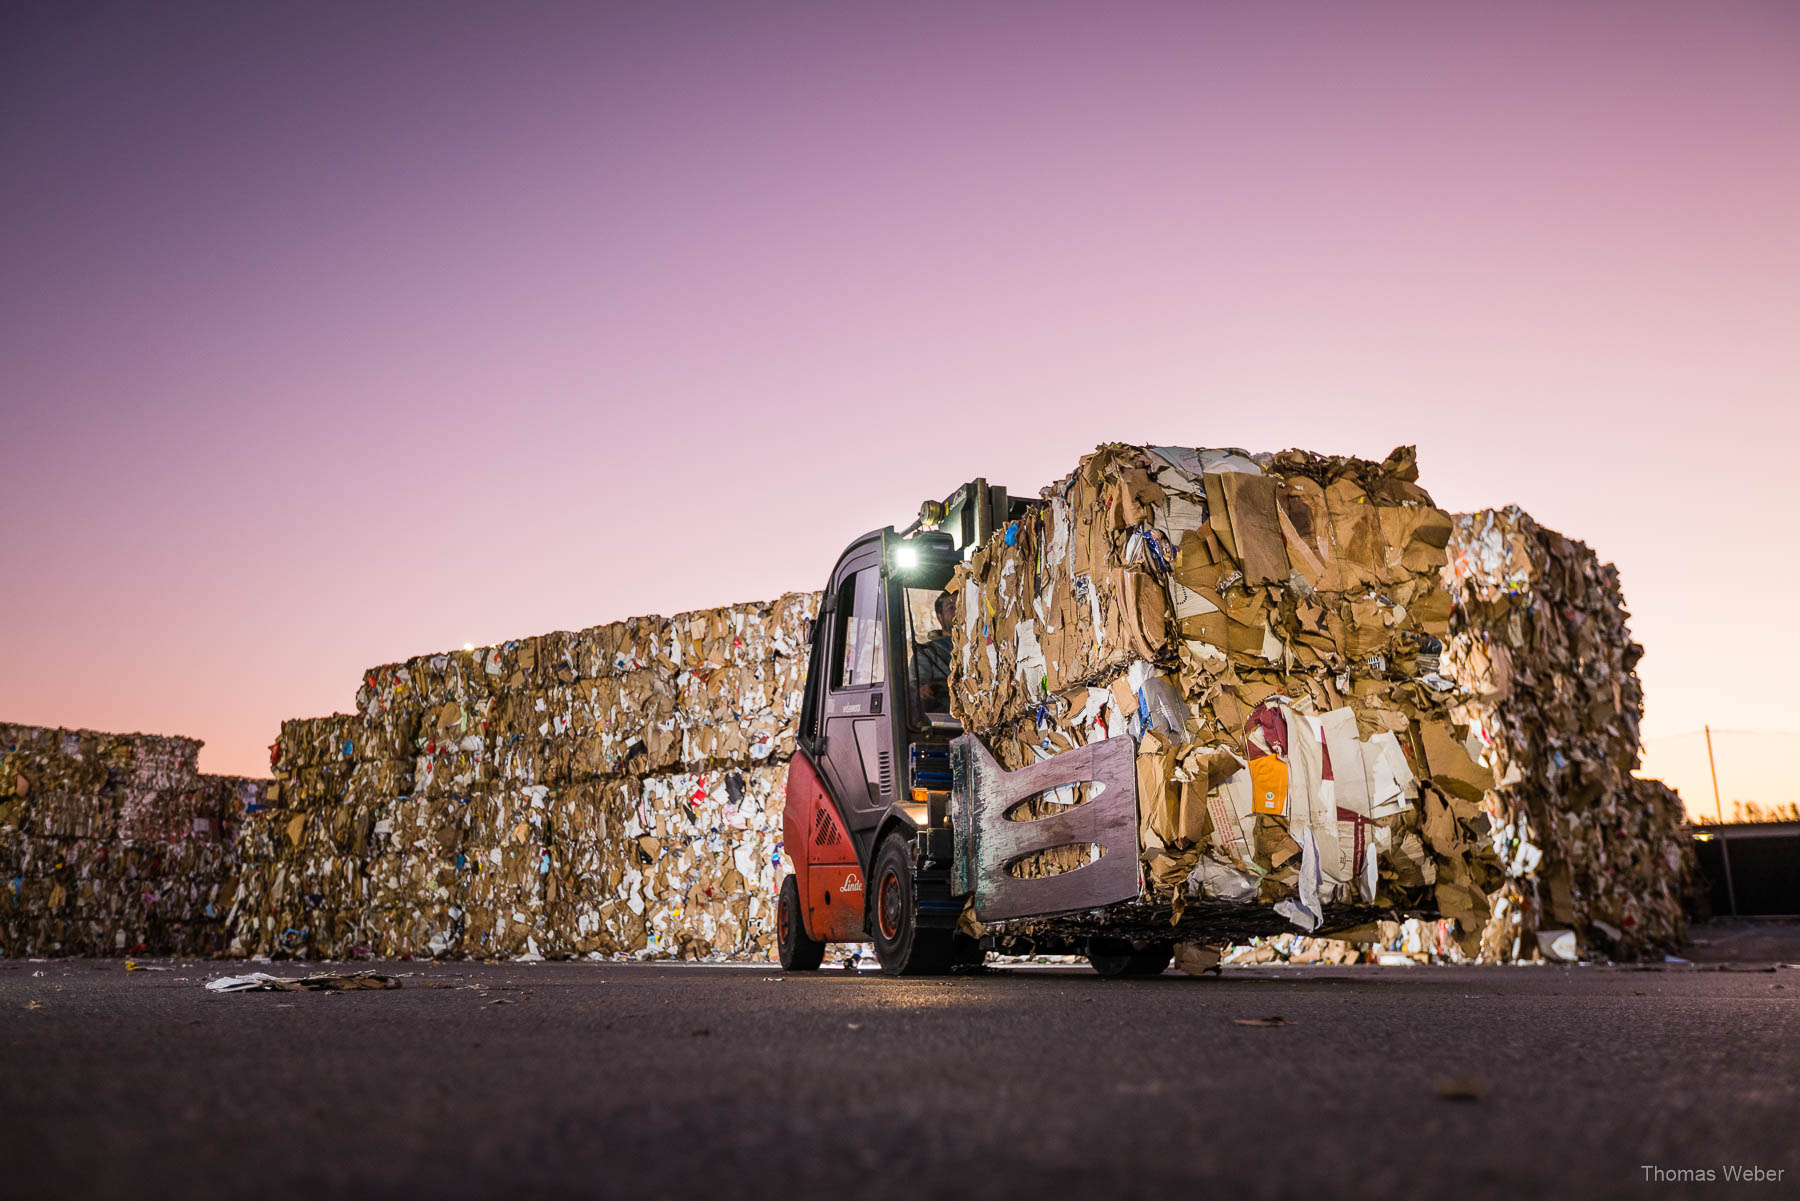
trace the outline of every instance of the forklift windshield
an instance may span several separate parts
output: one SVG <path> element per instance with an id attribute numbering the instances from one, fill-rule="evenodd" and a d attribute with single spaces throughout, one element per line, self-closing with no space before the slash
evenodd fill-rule
<path id="1" fill-rule="evenodd" d="M 903 607 L 906 632 L 907 665 L 913 712 L 923 726 L 933 717 L 947 718 L 950 710 L 948 677 L 951 661 L 951 641 L 949 624 L 954 614 L 954 597 L 939 587 L 906 586 L 903 590 Z"/>

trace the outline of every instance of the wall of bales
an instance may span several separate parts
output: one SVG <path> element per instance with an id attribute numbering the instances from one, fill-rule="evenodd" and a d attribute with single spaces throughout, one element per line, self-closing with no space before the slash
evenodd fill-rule
<path id="1" fill-rule="evenodd" d="M 235 834 L 246 812 L 260 806 L 268 781 L 200 774 L 196 766 L 201 741 L 186 738 L 0 724 L 0 948 L 7 956 L 209 955 L 226 949 L 226 920 L 236 868 Z"/>
<path id="2" fill-rule="evenodd" d="M 243 954 L 532 956 L 585 955 L 765 956 L 771 952 L 773 894 L 782 871 L 780 814 L 806 671 L 805 627 L 817 597 L 793 593 L 780 600 L 627 621 L 407 660 L 366 672 L 353 714 L 285 722 L 272 754 L 277 784 L 269 807 L 242 831 L 244 871 L 234 913 L 235 950 Z"/>
<path id="3" fill-rule="evenodd" d="M 1413 789 L 1406 811 L 1337 822 L 1335 896 L 1398 910 L 1427 900 L 1465 920 L 1382 940 L 1396 952 L 1509 961 L 1576 949 L 1628 957 L 1679 944 L 1692 851 L 1673 790 L 1635 777 L 1643 696 L 1616 570 L 1514 508 L 1446 519 L 1412 480 L 1409 454 L 1378 463 L 1293 454 L 1245 459 L 1278 488 L 1319 500 L 1309 541 L 1287 505 L 1263 522 L 1242 463 L 1115 445 L 1083 461 L 1035 525 L 1003 533 L 978 555 L 964 590 L 956 681 L 962 715 L 1012 764 L 1106 733 L 1138 738 L 1145 858 L 1154 897 L 1171 908 L 1243 901 L 1300 903 L 1308 852 L 1295 829 L 1301 795 L 1287 814 L 1241 811 L 1231 780 L 1273 750 L 1294 771 L 1293 747 L 1269 745 L 1271 701 L 1285 734 L 1347 709 L 1362 767 L 1370 742 L 1392 736 Z M 276 782 L 200 775 L 194 739 L 0 725 L 0 947 L 9 955 L 207 954 L 768 956 L 782 859 L 780 809 L 805 674 L 804 628 L 818 598 L 796 593 L 771 602 L 620 622 L 388 664 L 365 673 L 353 713 L 285 722 L 271 754 Z M 1349 871 L 1359 833 L 1378 849 L 1370 898 Z M 1321 879 L 1327 877 L 1324 823 L 1307 821 Z"/>
<path id="4" fill-rule="evenodd" d="M 1638 779 L 1643 696 L 1635 668 L 1644 650 L 1632 639 L 1617 570 L 1585 545 L 1541 526 L 1516 507 L 1457 516 L 1447 574 L 1457 604 L 1446 669 L 1468 692 L 1457 713 L 1483 747 L 1494 778 L 1486 802 L 1499 823 L 1509 882 L 1484 940 L 1483 959 L 1529 958 L 1541 946 L 1555 954 L 1556 932 L 1571 931 L 1580 950 L 1630 958 L 1674 947 L 1685 940 L 1684 890 L 1695 869 L 1680 797 L 1660 781 Z"/>

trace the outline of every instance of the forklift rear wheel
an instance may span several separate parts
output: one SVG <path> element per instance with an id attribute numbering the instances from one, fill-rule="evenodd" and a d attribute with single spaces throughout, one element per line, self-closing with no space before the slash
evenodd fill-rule
<path id="1" fill-rule="evenodd" d="M 778 900 L 777 928 L 779 961 L 783 969 L 789 971 L 811 971 L 819 968 L 825 953 L 825 943 L 812 939 L 806 932 L 802 916 L 796 876 L 789 874 L 781 885 Z"/>
<path id="2" fill-rule="evenodd" d="M 1102 977 L 1151 976 L 1160 975 L 1169 965 L 1173 956 L 1173 943 L 1153 941 L 1134 946 L 1133 941 L 1121 939 L 1090 938 L 1087 948 L 1087 957 L 1092 968 Z"/>
<path id="3" fill-rule="evenodd" d="M 874 864 L 871 924 L 876 953 L 883 972 L 890 975 L 944 974 L 952 965 L 954 929 L 921 929 L 918 924 L 918 899 L 911 853 L 905 839 L 891 836 L 882 843 Z"/>

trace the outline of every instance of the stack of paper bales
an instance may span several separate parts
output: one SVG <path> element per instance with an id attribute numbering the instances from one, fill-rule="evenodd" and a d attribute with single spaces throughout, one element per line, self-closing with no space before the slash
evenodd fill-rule
<path id="1" fill-rule="evenodd" d="M 260 804 L 266 781 L 198 774 L 195 766 L 201 743 L 194 739 L 0 724 L 0 948 L 9 956 L 108 955 L 127 953 L 203 955 L 224 949 L 225 911 L 236 866 L 233 835 L 244 813 Z"/>
<path id="2" fill-rule="evenodd" d="M 1617 571 L 1585 545 L 1543 527 L 1516 507 L 1458 516 L 1449 546 L 1448 577 L 1456 600 L 1446 671 L 1468 690 L 1469 700 L 1455 714 L 1472 728 L 1498 781 L 1488 800 L 1500 823 L 1509 882 L 1488 934 L 1484 958 L 1496 960 L 1595 953 L 1629 958 L 1677 946 L 1686 936 L 1681 898 L 1694 861 L 1679 796 L 1660 782 L 1638 779 L 1642 693 L 1635 667 L 1644 650 L 1632 640 Z"/>
<path id="3" fill-rule="evenodd" d="M 417 853 L 403 862 L 391 854 L 387 826 L 393 819 L 376 803 L 356 803 L 355 798 L 390 798 L 410 792 L 415 714 L 398 713 L 383 721 L 355 714 L 285 721 L 270 756 L 276 778 L 267 809 L 245 825 L 239 839 L 243 868 L 234 902 L 235 942 L 266 950 L 297 949 L 316 939 L 330 945 L 358 943 L 364 930 L 396 921 L 410 930 L 437 919 L 437 928 L 426 931 L 427 942 L 448 924 L 432 885 L 436 874 L 431 856 Z M 407 887 L 397 891 L 381 887 L 398 872 L 409 873 Z M 413 820 L 434 829 L 430 815 L 408 810 Z"/>
<path id="4" fill-rule="evenodd" d="M 952 709 L 1011 768 L 1108 736 L 1135 740 L 1145 921 L 1187 943 L 1281 933 L 1256 954 L 1334 960 L 1366 953 L 1503 960 L 1653 953 L 1680 943 L 1691 855 L 1677 795 L 1635 775 L 1643 695 L 1616 570 L 1514 508 L 1449 518 L 1420 486 L 1410 447 L 1378 463 L 1347 457 L 1109 444 L 1044 493 L 1043 506 L 997 533 L 958 575 Z M 783 859 L 779 814 L 803 691 L 813 593 L 773 601 L 626 621 L 394 663 L 365 673 L 353 713 L 284 722 L 271 756 L 276 783 L 198 774 L 197 740 L 0 725 L 0 947 L 9 955 L 235 952 L 241 954 L 767 956 Z M 1028 876 L 1068 869 L 1084 852 L 1062 847 L 1019 865 Z M 1078 785 L 1031 802 L 1039 814 L 1086 799 Z M 1320 939 L 1337 931 L 1362 940 L 1363 952 Z"/>
<path id="5" fill-rule="evenodd" d="M 720 955 L 766 953 L 779 860 L 780 812 L 805 675 L 805 631 L 817 597 L 793 593 L 776 601 L 620 622 L 389 664 L 365 673 L 355 715 L 285 723 L 274 754 L 279 787 L 275 807 L 245 834 L 245 877 L 235 918 L 242 953 L 518 956 L 568 954 Z"/>
<path id="6" fill-rule="evenodd" d="M 1010 768 L 1104 737 L 1131 737 L 1137 759 L 1142 880 L 1137 917 L 1185 943 L 1282 934 L 1254 953 L 1335 961 L 1366 953 L 1501 960 L 1656 953 L 1683 938 L 1682 895 L 1693 863 L 1677 795 L 1635 775 L 1642 696 L 1616 571 L 1514 508 L 1449 518 L 1419 486 L 1410 448 L 1384 460 L 1109 444 L 1088 456 L 1030 515 L 1000 530 L 958 575 L 952 687 L 954 712 Z M 271 756 L 276 783 L 197 774 L 196 740 L 0 725 L 0 944 L 8 955 L 234 952 L 339 957 L 375 955 L 767 957 L 772 944 L 773 896 L 784 869 L 780 817 L 817 595 L 793 593 L 776 601 L 625 621 L 393 663 L 365 673 L 353 713 L 284 722 Z M 1080 848 L 1058 848 L 1019 865 L 1023 875 L 1056 872 L 1082 861 Z M 1031 802 L 1039 814 L 1086 799 L 1078 785 Z"/>
<path id="7" fill-rule="evenodd" d="M 1096 739 L 1128 734 L 1136 740 L 1144 901 L 1166 909 L 1179 937 L 1226 940 L 1249 911 L 1274 909 L 1302 932 L 1341 928 L 1393 914 L 1434 912 L 1454 921 L 1459 945 L 1474 953 L 1502 878 L 1484 798 L 1494 783 L 1450 712 L 1457 687 L 1439 671 L 1452 608 L 1442 573 L 1452 521 L 1419 485 L 1413 451 L 1402 447 L 1382 463 L 1296 451 L 1278 453 L 1106 444 L 1043 494 L 1047 504 L 979 548 L 959 584 L 952 710 L 1010 769 Z M 1050 807 L 1083 799 L 1074 789 L 1039 803 Z M 1054 854 L 1024 871 L 1065 870 Z"/>

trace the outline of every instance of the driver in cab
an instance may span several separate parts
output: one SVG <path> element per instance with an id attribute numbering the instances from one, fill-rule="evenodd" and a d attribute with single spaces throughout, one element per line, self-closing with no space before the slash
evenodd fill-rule
<path id="1" fill-rule="evenodd" d="M 918 697 L 921 710 L 929 712 L 948 712 L 950 699 L 948 681 L 952 649 L 950 630 L 955 611 L 954 593 L 942 592 L 933 604 L 938 627 L 924 640 L 916 643 L 914 648 Z"/>

